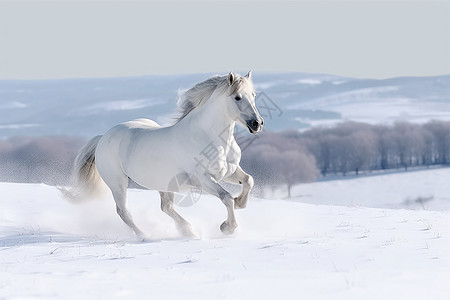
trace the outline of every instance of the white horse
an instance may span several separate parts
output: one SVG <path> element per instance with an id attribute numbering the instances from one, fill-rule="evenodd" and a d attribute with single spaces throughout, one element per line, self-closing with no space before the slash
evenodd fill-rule
<path id="1" fill-rule="evenodd" d="M 161 209 L 174 220 L 179 231 L 185 235 L 194 236 L 191 225 L 174 210 L 174 192 L 178 192 L 179 186 L 173 182 L 183 177 L 189 185 L 220 198 L 228 211 L 228 217 L 220 226 L 221 231 L 227 234 L 232 234 L 237 226 L 234 209 L 245 208 L 250 191 L 254 183 L 252 177 L 243 171 L 240 166 L 241 150 L 234 137 L 233 132 L 236 124 L 246 127 L 253 134 L 260 132 L 263 126 L 263 120 L 255 105 L 255 94 L 250 71 L 245 77 L 232 73 L 225 76 L 216 76 L 199 83 L 184 93 L 180 101 L 181 115 L 172 126 L 162 127 L 150 119 L 140 119 L 120 124 L 110 129 L 105 135 L 95 137 L 82 148 L 75 161 L 74 171 L 75 185 L 68 190 L 63 190 L 64 195 L 73 199 L 85 198 L 93 195 L 104 182 L 110 189 L 115 200 L 118 216 L 140 237 L 144 237 L 144 233 L 136 226 L 126 206 L 126 195 L 129 179 L 148 189 L 159 191 L 161 199 Z M 234 184 L 242 184 L 242 193 L 234 199 L 231 194 L 218 184 L 222 181 Z"/>

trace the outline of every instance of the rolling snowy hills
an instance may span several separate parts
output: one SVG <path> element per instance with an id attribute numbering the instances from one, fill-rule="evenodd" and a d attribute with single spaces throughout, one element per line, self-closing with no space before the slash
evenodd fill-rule
<path id="1" fill-rule="evenodd" d="M 71 135 L 89 137 L 103 133 L 115 124 L 141 117 L 151 118 L 163 124 L 169 124 L 175 110 L 178 92 L 188 89 L 197 83 L 208 78 L 213 74 L 197 74 L 193 75 L 132 77 L 128 78 L 47 80 L 35 81 L 0 81 L 0 138 L 21 135 Z M 450 75 L 433 77 L 414 78 L 395 78 L 383 80 L 357 79 L 328 75 L 296 73 L 276 74 L 254 73 L 254 84 L 261 97 L 258 101 L 259 108 L 266 119 L 266 129 L 277 130 L 296 128 L 307 128 L 311 126 L 354 120 L 371 123 L 391 123 L 397 121 L 425 122 L 431 119 L 450 120 Z"/>

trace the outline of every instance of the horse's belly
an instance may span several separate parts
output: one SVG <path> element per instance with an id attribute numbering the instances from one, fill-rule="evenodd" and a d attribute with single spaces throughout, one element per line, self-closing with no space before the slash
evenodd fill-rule
<path id="1" fill-rule="evenodd" d="M 139 174 L 135 176 L 130 176 L 131 179 L 140 185 L 146 188 L 151 190 L 164 191 L 172 191 L 171 185 L 172 187 L 175 181 L 176 184 L 176 175 L 170 174 L 170 176 L 165 176 L 158 173 L 150 173 L 145 175 Z"/>
<path id="2" fill-rule="evenodd" d="M 167 191 L 172 182 L 179 172 L 179 170 L 171 160 L 171 156 L 166 153 L 159 151 L 151 151 L 141 155 L 136 154 L 133 159 L 126 164 L 126 174 L 134 181 L 140 185 L 149 189 L 161 191 Z"/>

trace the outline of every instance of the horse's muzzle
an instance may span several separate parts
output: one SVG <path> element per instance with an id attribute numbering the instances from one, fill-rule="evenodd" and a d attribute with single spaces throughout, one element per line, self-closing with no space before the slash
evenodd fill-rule
<path id="1" fill-rule="evenodd" d="M 255 134 L 256 134 L 261 131 L 264 123 L 264 121 L 263 119 L 259 120 L 258 119 L 254 119 L 252 120 L 248 120 L 246 121 L 248 129 L 249 129 L 250 133 Z"/>

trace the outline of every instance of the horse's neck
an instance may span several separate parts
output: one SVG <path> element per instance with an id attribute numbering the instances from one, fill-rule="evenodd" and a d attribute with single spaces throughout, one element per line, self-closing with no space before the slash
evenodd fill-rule
<path id="1" fill-rule="evenodd" d="M 186 116 L 186 120 L 191 130 L 201 132 L 209 136 L 209 139 L 216 144 L 224 146 L 227 151 L 230 146 L 233 138 L 234 140 L 233 134 L 235 125 L 235 121 L 231 119 L 226 112 L 226 108 L 222 104 L 219 99 L 213 98 L 215 99 L 210 99 L 202 106 L 195 109 Z"/>

